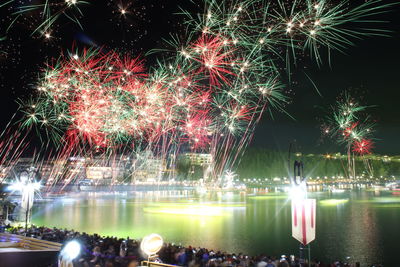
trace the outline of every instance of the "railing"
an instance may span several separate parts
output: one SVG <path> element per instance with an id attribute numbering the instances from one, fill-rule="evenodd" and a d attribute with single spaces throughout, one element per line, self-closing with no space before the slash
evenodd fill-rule
<path id="1" fill-rule="evenodd" d="M 160 263 L 148 261 L 142 261 L 141 264 L 141 266 L 156 267 L 177 267 L 176 265 L 172 265 L 168 264 Z"/>
<path id="2" fill-rule="evenodd" d="M 12 243 L 12 247 L 16 247 L 25 249 L 30 250 L 37 250 L 56 251 L 60 251 L 61 249 L 62 244 L 54 242 L 37 239 L 35 238 L 27 237 L 19 235 L 4 233 L 0 233 L 0 242 L 3 242 Z"/>

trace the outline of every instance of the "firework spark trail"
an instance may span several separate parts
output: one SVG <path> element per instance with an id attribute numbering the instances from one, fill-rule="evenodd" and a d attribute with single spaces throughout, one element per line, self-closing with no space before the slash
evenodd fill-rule
<path id="1" fill-rule="evenodd" d="M 47 38 L 51 38 L 51 33 L 55 23 L 60 20 L 60 18 L 66 19 L 76 24 L 82 28 L 79 19 L 84 16 L 80 8 L 82 5 L 87 5 L 91 2 L 87 1 L 75 0 L 53 0 L 49 1 L 47 0 L 45 1 L 40 1 L 34 4 L 22 4 L 16 7 L 16 11 L 13 13 L 14 19 L 8 27 L 9 30 L 16 23 L 25 16 L 34 16 L 39 18 L 39 25 L 36 25 L 32 33 L 32 34 L 39 33 L 43 35 Z M 10 1 L 5 4 L 13 3 L 18 4 L 17 1 Z"/>
<path id="2" fill-rule="evenodd" d="M 5 136 L 8 136 L 0 142 L 0 165 L 4 168 L 14 165 L 28 145 L 27 138 L 28 133 L 26 131 L 24 134 L 11 128 L 5 132 Z"/>
<path id="3" fill-rule="evenodd" d="M 367 113 L 369 106 L 361 105 L 358 100 L 347 91 L 346 90 L 333 107 L 332 106 L 326 118 L 322 127 L 323 131 L 323 134 L 329 136 L 334 139 L 340 144 L 345 144 L 346 148 L 351 149 L 355 152 L 361 155 L 371 153 L 371 149 L 373 145 L 371 138 L 374 131 L 374 123 L 372 122 L 370 117 Z M 361 149 L 364 145 L 366 149 Z"/>
<path id="4" fill-rule="evenodd" d="M 374 146 L 373 137 L 375 123 L 371 121 L 371 117 L 367 112 L 369 106 L 361 105 L 357 99 L 350 92 L 346 90 L 334 105 L 330 109 L 322 125 L 322 129 L 323 135 L 330 137 L 340 145 L 344 145 L 347 151 L 348 177 L 356 177 L 355 168 L 355 160 L 354 153 L 361 157 L 371 176 L 373 175 L 369 162 L 365 155 L 371 154 Z"/>
<path id="5" fill-rule="evenodd" d="M 0 160 L 1 174 L 0 183 L 4 183 L 3 182 L 12 175 L 13 169 L 16 164 L 20 158 L 23 152 L 25 151 L 29 144 L 29 129 L 21 130 L 21 125 L 15 122 L 16 112 L 7 124 L 4 129 L 0 134 Z"/>
<path id="6" fill-rule="evenodd" d="M 385 12 L 390 5 L 373 0 L 353 8 L 347 0 L 335 5 L 325 0 L 296 2 L 250 0 L 240 1 L 227 1 L 205 0 L 205 13 L 195 16 L 183 10 L 188 34 L 181 44 L 176 38 L 168 42 L 170 49 L 154 50 L 148 53 L 163 52 L 170 56 L 159 62 L 147 71 L 142 60 L 136 57 L 121 56 L 113 52 L 106 53 L 91 49 L 73 53 L 63 57 L 53 66 L 47 66 L 38 87 L 38 96 L 35 100 L 20 103 L 27 117 L 22 126 L 37 125 L 45 129 L 53 139 L 60 139 L 61 135 L 69 148 L 80 149 L 79 153 L 87 153 L 91 150 L 117 150 L 130 144 L 132 151 L 151 151 L 166 160 L 168 153 L 177 154 L 173 150 L 189 148 L 193 151 L 210 151 L 213 157 L 216 177 L 233 166 L 250 141 L 257 124 L 265 110 L 273 108 L 283 111 L 287 100 L 279 66 L 287 66 L 288 73 L 297 57 L 310 55 L 319 64 L 323 61 L 319 53 L 321 47 L 340 50 L 345 46 L 352 45 L 350 39 L 372 34 L 383 34 L 382 30 L 346 28 L 347 24 L 365 22 L 369 16 Z M 352 124 L 356 118 L 354 105 L 350 114 L 335 114 L 343 127 L 334 131 L 343 134 L 342 141 L 347 143 L 349 139 L 362 143 L 368 132 L 362 123 Z M 74 153 L 66 148 L 61 154 Z"/>

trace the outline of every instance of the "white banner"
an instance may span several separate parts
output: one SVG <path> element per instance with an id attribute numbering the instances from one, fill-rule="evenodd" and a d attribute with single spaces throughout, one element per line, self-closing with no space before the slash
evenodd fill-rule
<path id="1" fill-rule="evenodd" d="M 316 224 L 315 226 L 316 218 L 316 199 L 302 199 L 300 200 L 292 200 L 292 236 L 304 245 L 306 245 L 315 239 L 315 234 Z"/>

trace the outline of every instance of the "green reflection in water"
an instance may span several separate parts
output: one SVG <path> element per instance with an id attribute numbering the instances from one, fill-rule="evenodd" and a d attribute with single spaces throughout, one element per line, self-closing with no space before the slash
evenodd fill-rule
<path id="1" fill-rule="evenodd" d="M 165 241 L 203 247 L 237 253 L 241 252 L 253 255 L 264 253 L 268 255 L 298 254 L 299 243 L 291 237 L 291 206 L 286 194 L 251 195 L 227 194 L 225 193 L 198 195 L 193 192 L 157 192 L 159 193 L 117 194 L 79 194 L 70 199 L 58 200 L 35 204 L 33 222 L 38 225 L 55 226 L 93 233 L 123 237 L 140 238 L 151 233 L 159 233 Z M 397 246 L 400 235 L 397 224 L 400 220 L 400 199 L 385 193 L 378 197 L 372 192 L 358 191 L 342 193 L 339 199 L 330 193 L 310 194 L 317 199 L 317 238 L 311 245 L 312 257 L 324 260 L 344 259 L 349 255 L 353 262 L 360 261 L 364 267 L 379 262 L 389 266 L 397 266 Z M 217 211 L 215 216 L 207 216 L 203 212 Z M 194 215 L 199 210 L 200 214 Z"/>
<path id="2" fill-rule="evenodd" d="M 363 203 L 400 203 L 400 197 L 375 197 L 371 199 L 367 199 L 359 200 L 356 202 Z"/>
<path id="3" fill-rule="evenodd" d="M 373 205 L 373 207 L 378 208 L 400 208 L 400 204 L 377 204 Z"/>
<path id="4" fill-rule="evenodd" d="M 143 211 L 147 213 L 172 214 L 171 215 L 197 216 L 224 216 L 229 215 L 229 209 L 234 208 L 245 208 L 245 205 L 237 204 L 231 204 L 233 205 L 225 204 L 212 204 L 208 203 L 190 204 L 186 204 L 160 203 L 158 204 L 152 204 L 147 207 L 143 208 Z"/>
<path id="5" fill-rule="evenodd" d="M 346 203 L 350 200 L 348 199 L 326 199 L 324 200 L 320 200 L 319 203 L 320 205 L 327 206 L 335 206 Z"/>
<path id="6" fill-rule="evenodd" d="M 248 197 L 248 199 L 255 200 L 271 200 L 284 199 L 288 199 L 288 195 L 269 195 L 265 196 L 263 195 L 261 196 L 252 196 Z"/>

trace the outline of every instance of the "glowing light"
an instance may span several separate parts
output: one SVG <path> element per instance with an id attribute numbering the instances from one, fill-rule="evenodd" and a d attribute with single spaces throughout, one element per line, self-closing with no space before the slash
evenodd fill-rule
<path id="1" fill-rule="evenodd" d="M 10 190 L 15 191 L 19 191 L 23 192 L 24 191 L 33 192 L 39 190 L 41 186 L 40 182 L 29 182 L 21 180 L 22 181 L 17 181 L 12 184 L 7 188 Z"/>
<path id="2" fill-rule="evenodd" d="M 66 259 L 71 261 L 77 257 L 80 253 L 81 249 L 81 247 L 80 243 L 74 240 L 68 242 L 61 252 L 61 256 Z"/>
<path id="3" fill-rule="evenodd" d="M 307 196 L 307 191 L 305 183 L 301 184 L 303 185 L 296 186 L 298 185 L 293 185 L 289 190 L 289 195 L 290 199 L 295 200 L 302 200 L 306 198 Z"/>
<path id="4" fill-rule="evenodd" d="M 163 240 L 161 236 L 153 233 L 143 238 L 143 239 L 140 246 L 141 250 L 147 255 L 149 256 L 154 255 L 161 249 L 163 244 Z"/>
<path id="5" fill-rule="evenodd" d="M 73 5 L 77 3 L 77 0 L 65 0 L 66 3 L 71 5 L 72 3 Z"/>
<path id="6" fill-rule="evenodd" d="M 161 203 L 151 207 L 146 207 L 142 210 L 147 213 L 164 214 L 174 215 L 195 216 L 200 216 L 200 217 L 204 216 L 208 217 L 223 216 L 225 215 L 224 210 L 225 209 L 240 208 L 244 208 L 243 205 L 231 205 L 224 206 L 226 205 L 202 204 L 195 205 L 191 204 L 181 204 L 177 205 L 177 204 L 173 205 L 173 204 L 164 205 Z"/>
<path id="7" fill-rule="evenodd" d="M 323 200 L 319 201 L 320 204 L 324 206 L 336 206 L 338 205 L 347 203 L 350 200 L 348 199 L 325 199 L 327 200 Z"/>

